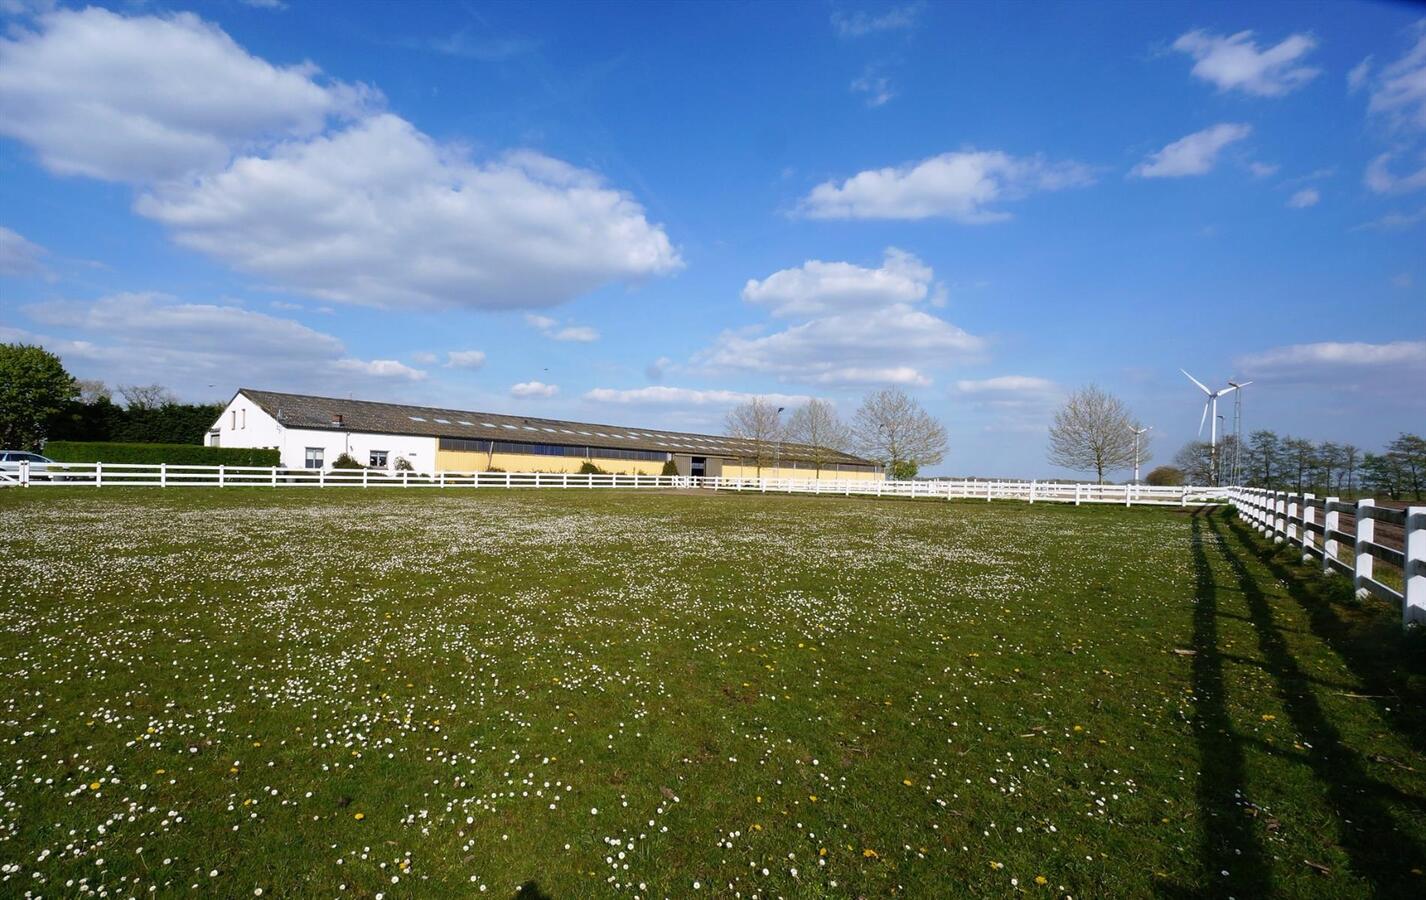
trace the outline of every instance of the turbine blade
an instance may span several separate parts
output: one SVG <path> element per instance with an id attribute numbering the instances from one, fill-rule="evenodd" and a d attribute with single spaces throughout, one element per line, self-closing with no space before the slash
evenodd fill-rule
<path id="1" fill-rule="evenodd" d="M 1200 424 L 1198 431 L 1198 436 L 1201 437 L 1202 431 L 1205 424 L 1206 423 L 1209 410 L 1209 405 L 1206 401 L 1201 417 Z"/>
<path id="2" fill-rule="evenodd" d="M 1240 389 L 1249 385 L 1255 383 L 1251 381 L 1246 381 L 1236 386 Z"/>
<path id="3" fill-rule="evenodd" d="M 1181 368 L 1181 372 L 1191 381 L 1207 394 L 1213 394 L 1207 387 Z"/>

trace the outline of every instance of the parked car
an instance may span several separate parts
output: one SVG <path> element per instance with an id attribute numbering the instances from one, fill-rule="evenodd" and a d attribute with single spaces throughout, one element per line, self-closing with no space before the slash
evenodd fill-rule
<path id="1" fill-rule="evenodd" d="M 21 461 L 27 461 L 29 465 L 29 477 L 33 480 L 61 480 L 63 476 L 57 473 L 62 470 L 63 465 L 39 454 L 26 451 L 12 450 L 2 450 L 0 454 L 0 472 L 13 477 L 18 475 Z M 56 466 L 56 473 L 52 475 L 48 470 L 51 465 Z"/>

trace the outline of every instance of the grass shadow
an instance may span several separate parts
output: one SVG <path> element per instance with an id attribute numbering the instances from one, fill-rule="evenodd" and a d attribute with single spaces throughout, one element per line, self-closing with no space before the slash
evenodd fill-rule
<path id="1" fill-rule="evenodd" d="M 1246 813 L 1246 761 L 1243 737 L 1237 733 L 1227 706 L 1225 660 L 1219 645 L 1218 631 L 1220 615 L 1217 583 L 1204 545 L 1206 510 L 1200 509 L 1191 514 L 1192 550 L 1195 579 L 1195 603 L 1193 617 L 1191 684 L 1195 703 L 1192 725 L 1201 760 L 1195 794 L 1201 820 L 1199 856 L 1203 872 L 1202 885 L 1221 885 L 1207 894 L 1261 897 L 1271 894 L 1271 872 L 1255 823 Z M 1170 896 L 1203 896 L 1205 891 L 1164 886 L 1160 892 Z"/>
<path id="2" fill-rule="evenodd" d="M 1233 534 L 1287 589 L 1290 597 L 1305 611 L 1311 632 L 1335 652 L 1365 689 L 1364 699 L 1375 704 L 1379 717 L 1416 749 L 1426 753 L 1426 654 L 1423 650 L 1423 635 L 1404 635 L 1398 618 L 1381 615 L 1373 602 L 1363 605 L 1354 599 L 1350 580 L 1339 575 L 1319 579 L 1311 569 L 1299 564 L 1297 550 L 1267 543 L 1237 516 L 1226 519 Z"/>
<path id="3" fill-rule="evenodd" d="M 1292 651 L 1265 590 L 1243 557 L 1254 548 L 1235 535 L 1229 541 L 1229 529 L 1220 524 L 1221 514 L 1206 518 L 1213 535 L 1219 539 L 1217 546 L 1247 606 L 1266 669 L 1276 684 L 1278 696 L 1297 736 L 1313 750 L 1303 758 L 1318 781 L 1333 812 L 1340 844 L 1355 872 L 1380 888 L 1398 878 L 1409 878 L 1408 869 L 1424 866 L 1422 846 L 1400 829 L 1383 799 L 1388 796 L 1401 799 L 1400 791 L 1370 776 L 1359 753 L 1348 746 L 1311 687 L 1310 680 Z M 1291 595 L 1300 580 L 1289 575 L 1283 578 Z"/>

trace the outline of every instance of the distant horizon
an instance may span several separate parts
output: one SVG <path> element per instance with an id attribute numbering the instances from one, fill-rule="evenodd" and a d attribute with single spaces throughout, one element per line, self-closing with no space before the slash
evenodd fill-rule
<path id="1" fill-rule="evenodd" d="M 1146 473 L 1196 438 L 1204 396 L 1178 369 L 1214 388 L 1245 379 L 1243 428 L 1377 449 L 1426 420 L 1426 11 L 1402 4 L 1042 4 L 1007 18 L 996 4 L 793 2 L 773 4 L 356 4 L 336 21 L 321 4 L 209 2 L 89 5 L 0 3 L 0 341 L 42 344 L 79 378 L 166 386 L 184 401 L 207 401 L 221 383 L 275 385 L 288 392 L 716 435 L 730 406 L 757 395 L 790 407 L 817 396 L 849 418 L 867 391 L 899 385 L 946 426 L 950 451 L 925 476 L 1085 480 L 1047 462 L 1047 426 L 1067 393 L 1091 382 L 1118 396 L 1151 432 Z"/>

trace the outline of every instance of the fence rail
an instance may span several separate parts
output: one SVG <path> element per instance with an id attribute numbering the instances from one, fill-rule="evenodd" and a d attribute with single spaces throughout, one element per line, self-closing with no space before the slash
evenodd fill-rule
<path id="1" fill-rule="evenodd" d="M 1276 543 L 1300 547 L 1302 563 L 1320 566 L 1324 573 L 1338 572 L 1351 578 L 1359 596 L 1373 595 L 1401 605 L 1404 624 L 1426 624 L 1426 506 L 1386 507 L 1371 499 L 1345 502 L 1336 497 L 1317 498 L 1314 494 L 1281 492 L 1250 488 L 1232 488 L 1227 492 L 1239 515 Z M 1398 570 L 1403 585 L 1400 592 L 1377 577 L 1378 561 Z"/>
<path id="2" fill-rule="evenodd" d="M 128 486 L 170 487 L 185 486 L 231 487 L 246 486 L 293 487 L 526 488 L 709 489 L 720 491 L 941 499 L 1012 500 L 1082 504 L 1155 505 L 1186 506 L 1225 502 L 1227 494 L 1221 489 L 1187 486 L 1101 485 L 1032 481 L 960 479 L 910 480 L 750 478 L 555 473 L 446 472 L 430 475 L 406 471 L 290 469 L 275 467 L 94 463 L 49 463 L 42 470 L 21 462 L 16 469 L 0 470 L 0 484 L 41 487 Z"/>

